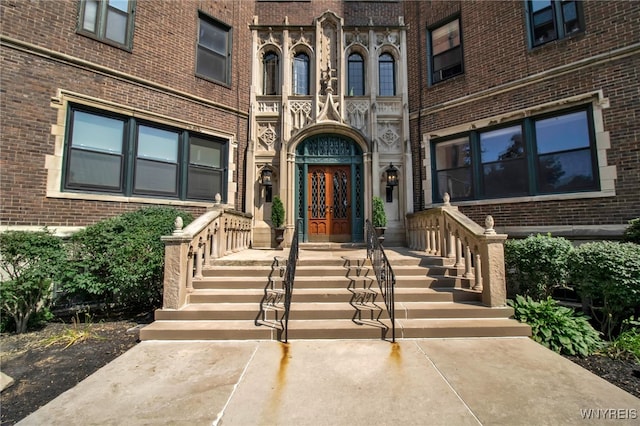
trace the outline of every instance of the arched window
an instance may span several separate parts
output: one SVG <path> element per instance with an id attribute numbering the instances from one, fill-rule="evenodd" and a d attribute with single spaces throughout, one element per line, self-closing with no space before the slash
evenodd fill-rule
<path id="1" fill-rule="evenodd" d="M 395 62 L 392 56 L 388 53 L 383 53 L 379 58 L 379 96 L 395 96 Z"/>
<path id="2" fill-rule="evenodd" d="M 354 53 L 348 56 L 348 89 L 347 96 L 363 96 L 364 94 L 365 81 L 364 72 L 364 61 L 361 55 L 357 53 Z"/>
<path id="3" fill-rule="evenodd" d="M 309 74 L 309 56 L 304 53 L 299 53 L 295 55 L 293 63 L 293 95 L 309 95 L 310 93 L 309 83 L 310 79 Z"/>
<path id="4" fill-rule="evenodd" d="M 263 95 L 275 95 L 279 94 L 279 88 L 280 84 L 279 79 L 279 57 L 274 52 L 266 53 L 263 59 Z"/>

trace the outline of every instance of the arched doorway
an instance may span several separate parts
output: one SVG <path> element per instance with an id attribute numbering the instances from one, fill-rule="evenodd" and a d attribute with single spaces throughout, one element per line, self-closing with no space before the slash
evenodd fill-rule
<path id="1" fill-rule="evenodd" d="M 296 147 L 296 210 L 298 214 L 298 220 L 302 220 L 300 230 L 302 241 L 309 242 L 358 242 L 364 239 L 364 177 L 362 149 L 351 139 L 341 135 L 321 134 L 307 138 Z"/>

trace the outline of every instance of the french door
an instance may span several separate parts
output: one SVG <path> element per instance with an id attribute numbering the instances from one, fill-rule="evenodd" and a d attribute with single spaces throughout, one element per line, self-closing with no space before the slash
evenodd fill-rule
<path id="1" fill-rule="evenodd" d="M 350 166 L 333 166 L 313 165 L 308 168 L 307 180 L 308 188 L 307 212 L 308 224 L 308 235 L 309 241 L 318 242 L 346 242 L 351 241 L 351 175 Z"/>

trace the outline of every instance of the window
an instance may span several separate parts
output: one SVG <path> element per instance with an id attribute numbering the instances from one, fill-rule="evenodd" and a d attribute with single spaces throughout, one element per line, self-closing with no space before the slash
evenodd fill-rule
<path id="1" fill-rule="evenodd" d="M 480 153 L 482 169 L 482 194 L 488 197 L 526 195 L 528 191 L 528 178 L 525 148 L 523 142 L 522 127 L 518 125 L 481 133 L 479 135 Z"/>
<path id="2" fill-rule="evenodd" d="M 379 96 L 395 96 L 395 62 L 393 57 L 388 53 L 383 53 L 379 58 Z"/>
<path id="3" fill-rule="evenodd" d="M 129 49 L 131 48 L 133 32 L 133 17 L 135 6 L 135 0 L 83 0 L 80 2 L 79 25 L 78 32 L 92 37 L 97 39 Z"/>
<path id="4" fill-rule="evenodd" d="M 540 192 L 549 193 L 576 191 L 592 189 L 596 186 L 592 155 L 588 118 L 586 110 L 569 114 L 534 121 L 537 153 L 538 187 Z"/>
<path id="5" fill-rule="evenodd" d="M 348 56 L 348 96 L 364 96 L 364 61 L 361 55 L 357 53 L 354 53 Z"/>
<path id="6" fill-rule="evenodd" d="M 590 118 L 591 108 L 583 109 L 524 119 L 509 126 L 475 131 L 434 142 L 433 151 L 434 189 L 440 198 L 447 191 L 454 200 L 510 197 L 598 190 L 597 162 L 594 153 L 593 123 Z"/>
<path id="7" fill-rule="evenodd" d="M 200 12 L 199 23 L 198 43 L 197 50 L 196 75 L 225 84 L 230 84 L 231 29 L 227 26 L 220 23 L 205 15 Z"/>
<path id="8" fill-rule="evenodd" d="M 464 137 L 440 143 L 436 145 L 436 170 L 439 194 L 443 194 L 447 191 L 453 199 L 467 199 L 472 195 L 471 191 L 472 187 L 471 172 L 471 155 L 469 137 Z"/>
<path id="9" fill-rule="evenodd" d="M 87 192 L 115 193 L 127 196 L 134 195 L 160 196 L 165 198 L 199 200 L 213 200 L 216 193 L 225 194 L 227 145 L 225 140 L 194 133 L 185 130 L 163 126 L 130 117 L 121 116 L 73 107 L 70 111 L 70 122 L 65 153 L 64 189 Z"/>
<path id="10" fill-rule="evenodd" d="M 279 79 L 279 57 L 274 53 L 271 52 L 266 54 L 263 59 L 263 95 L 275 95 L 279 94 L 279 88 L 280 84 Z"/>
<path id="11" fill-rule="evenodd" d="M 569 1 L 563 0 L 535 0 L 527 2 L 527 8 L 529 19 L 528 23 L 532 46 L 538 46 L 553 40 L 564 38 L 574 33 L 579 32 L 584 30 L 584 22 L 581 2 L 573 0 Z"/>
<path id="12" fill-rule="evenodd" d="M 310 95 L 310 90 L 309 83 L 310 79 L 309 70 L 309 56 L 304 53 L 299 53 L 295 55 L 293 63 L 293 85 L 294 95 Z"/>
<path id="13" fill-rule="evenodd" d="M 460 19 L 456 19 L 445 24 L 430 31 L 430 39 L 431 83 L 436 83 L 453 77 L 463 73 L 462 48 L 460 26 Z"/>

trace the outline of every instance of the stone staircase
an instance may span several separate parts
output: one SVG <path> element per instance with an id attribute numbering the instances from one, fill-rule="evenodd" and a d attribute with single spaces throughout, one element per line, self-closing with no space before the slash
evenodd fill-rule
<path id="1" fill-rule="evenodd" d="M 178 310 L 161 309 L 156 312 L 156 321 L 141 330 L 140 340 L 218 340 L 281 339 L 283 305 L 282 278 L 286 262 L 285 253 L 249 250 L 216 260 L 203 269 L 203 278 L 193 281 L 194 290 L 189 294 L 186 306 Z M 302 249 L 297 267 L 288 327 L 288 339 L 391 339 L 390 321 L 371 266 L 363 249 L 337 250 Z M 469 289 L 469 281 L 461 276 L 462 272 L 447 259 L 419 254 L 406 249 L 386 249 L 396 277 L 395 302 L 396 338 L 530 336 L 530 328 L 510 318 L 514 311 L 509 307 L 488 308 L 480 304 L 480 293 Z"/>

